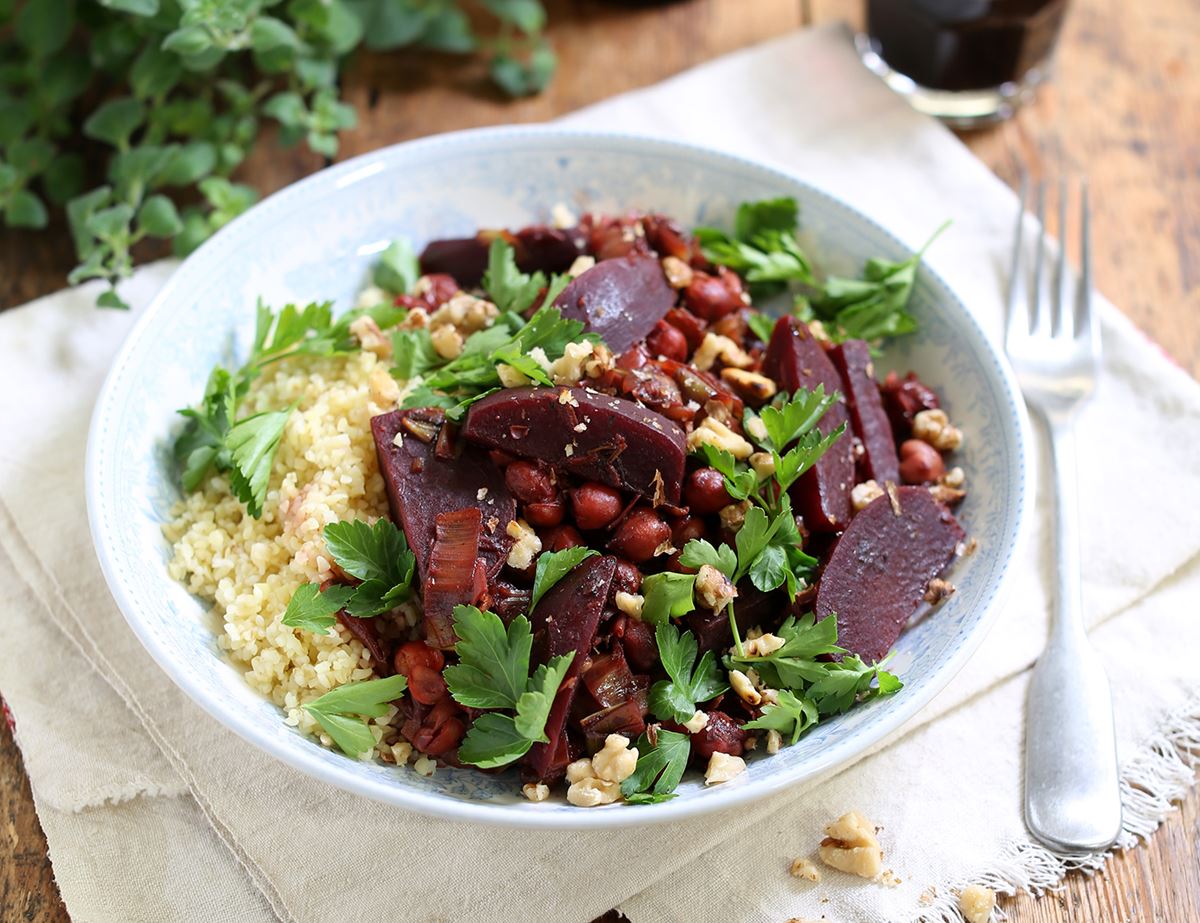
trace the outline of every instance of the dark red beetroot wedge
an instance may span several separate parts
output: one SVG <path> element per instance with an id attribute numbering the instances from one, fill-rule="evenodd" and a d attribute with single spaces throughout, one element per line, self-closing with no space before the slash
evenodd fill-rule
<path id="1" fill-rule="evenodd" d="M 457 458 L 439 459 L 434 455 L 443 418 L 442 411 L 435 409 L 398 410 L 374 417 L 371 422 L 380 469 L 385 481 L 392 521 L 401 524 L 416 559 L 419 576 L 424 579 L 435 530 L 435 518 L 442 512 L 473 507 L 480 511 L 483 523 L 479 551 L 489 578 L 494 577 L 505 561 L 512 541 L 505 530 L 516 514 L 516 504 L 505 483 L 502 470 L 488 461 L 486 453 L 467 445 Z M 401 445 L 394 443 L 399 433 Z"/>
<path id="2" fill-rule="evenodd" d="M 956 546 L 964 537 L 964 532 L 950 511 L 936 501 L 925 487 L 905 486 L 894 489 L 895 507 L 891 496 L 881 496 L 857 514 L 834 546 L 820 577 L 814 610 L 819 618 L 837 613 L 838 644 L 872 664 L 886 655 L 921 602 L 930 580 L 942 573 L 954 556 Z"/>
<path id="3" fill-rule="evenodd" d="M 538 225 L 524 228 L 516 232 L 515 259 L 522 272 L 531 273 L 540 271 L 551 274 L 564 273 L 569 269 L 576 258 L 583 253 L 582 239 L 574 236 L 570 231 Z"/>
<path id="4" fill-rule="evenodd" d="M 457 239 L 443 239 L 431 241 L 420 254 L 419 264 L 422 274 L 444 273 L 452 276 L 464 290 L 478 286 L 487 267 L 489 242 L 476 237 Z"/>
<path id="5" fill-rule="evenodd" d="M 863 444 L 863 454 L 859 462 L 860 480 L 875 479 L 881 486 L 886 480 L 899 483 L 898 458 L 893 431 L 882 401 L 868 344 L 861 340 L 848 340 L 830 350 L 830 357 L 841 376 L 843 391 L 846 395 L 853 430 Z"/>
<path id="6" fill-rule="evenodd" d="M 531 615 L 535 643 L 534 652 L 538 662 L 545 663 L 552 657 L 574 651 L 574 656 L 551 709 L 545 728 L 548 744 L 534 744 L 526 758 L 527 765 L 536 777 L 542 779 L 557 776 L 566 766 L 565 724 L 580 681 L 580 673 L 592 644 L 616 567 L 616 557 L 593 555 L 564 577 L 541 599 Z"/>
<path id="7" fill-rule="evenodd" d="M 423 582 L 422 601 L 427 644 L 442 649 L 452 649 L 456 639 L 453 629 L 452 612 L 457 605 L 473 605 L 485 594 L 487 587 L 486 567 L 480 559 L 480 540 L 483 527 L 480 509 L 472 507 L 440 513 L 435 517 L 435 535 L 429 557 L 427 573 Z"/>
<path id="8" fill-rule="evenodd" d="M 505 389 L 476 402 L 469 410 L 461 435 L 469 442 L 528 458 L 537 459 L 578 476 L 642 494 L 657 502 L 677 503 L 680 496 L 686 453 L 684 432 L 676 423 L 629 400 L 598 393 L 585 388 L 530 388 Z"/>
<path id="9" fill-rule="evenodd" d="M 585 324 L 585 329 L 600 336 L 614 354 L 621 354 L 646 337 L 675 303 L 675 292 L 667 282 L 658 259 L 632 253 L 627 256 L 605 260 L 576 277 L 560 294 L 554 302 L 564 317 L 580 320 Z"/>
<path id="10" fill-rule="evenodd" d="M 792 499 L 810 532 L 834 532 L 843 530 L 851 517 L 850 493 L 855 482 L 852 440 L 848 433 L 837 440 L 791 490 Z M 806 325 L 797 318 L 781 318 L 775 326 L 764 361 L 764 371 L 789 393 L 801 388 L 812 390 L 823 384 L 826 394 L 843 391 L 842 381 L 820 343 L 814 338 Z M 849 420 L 845 402 L 839 401 L 831 406 L 818 423 L 818 430 L 826 435 Z"/>

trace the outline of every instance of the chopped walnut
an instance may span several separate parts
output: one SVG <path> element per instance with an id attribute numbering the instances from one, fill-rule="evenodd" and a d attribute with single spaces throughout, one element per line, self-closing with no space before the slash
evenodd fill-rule
<path id="1" fill-rule="evenodd" d="M 732 386 L 740 396 L 749 401 L 766 402 L 776 395 L 777 387 L 774 381 L 765 375 L 740 368 L 729 367 L 722 369 L 721 378 Z"/>
<path id="2" fill-rule="evenodd" d="M 579 255 L 572 263 L 567 270 L 567 276 L 573 279 L 592 268 L 596 265 L 595 257 L 588 255 Z"/>
<path id="3" fill-rule="evenodd" d="M 573 784 L 582 780 L 595 777 L 593 766 L 590 758 L 582 758 L 569 763 L 566 769 L 566 778 L 569 784 Z"/>
<path id="4" fill-rule="evenodd" d="M 585 377 L 585 362 L 593 356 L 594 344 L 585 340 L 566 344 L 562 357 L 551 363 L 550 374 L 556 385 L 569 385 L 577 383 Z"/>
<path id="5" fill-rule="evenodd" d="M 708 725 L 708 714 L 701 710 L 697 710 L 689 720 L 682 725 L 691 733 L 696 734 L 703 730 Z"/>
<path id="6" fill-rule="evenodd" d="M 745 430 L 751 437 L 760 442 L 765 441 L 769 435 L 765 424 L 759 416 L 748 417 L 745 423 Z"/>
<path id="7" fill-rule="evenodd" d="M 600 779 L 594 777 L 582 779 L 570 785 L 567 791 L 567 801 L 575 806 L 590 807 L 613 803 L 621 796 L 619 783 Z"/>
<path id="8" fill-rule="evenodd" d="M 748 704 L 754 706 L 760 705 L 762 699 L 760 693 L 755 689 L 754 685 L 746 673 L 736 669 L 730 669 L 729 674 L 730 686 L 738 697 Z"/>
<path id="9" fill-rule="evenodd" d="M 643 595 L 639 594 L 633 594 L 619 590 L 614 596 L 614 600 L 618 610 L 634 618 L 641 619 L 645 600 Z"/>
<path id="10" fill-rule="evenodd" d="M 639 753 L 637 747 L 631 747 L 629 739 L 619 734 L 611 734 L 606 737 L 604 747 L 592 756 L 592 768 L 597 778 L 610 782 L 621 783 L 635 771 Z"/>
<path id="11" fill-rule="evenodd" d="M 938 481 L 938 483 L 947 487 L 958 489 L 964 488 L 965 480 L 965 473 L 961 467 L 955 466 L 944 473 Z"/>
<path id="12" fill-rule="evenodd" d="M 766 656 L 778 650 L 784 646 L 787 641 L 771 633 L 766 633 L 747 639 L 744 643 L 743 647 L 746 656 Z"/>
<path id="13" fill-rule="evenodd" d="M 523 570 L 529 567 L 535 557 L 542 549 L 542 543 L 536 532 L 523 520 L 519 519 L 510 521 L 506 528 L 507 534 L 514 539 L 514 543 L 508 554 L 507 561 L 508 565 L 518 570 Z"/>
<path id="14" fill-rule="evenodd" d="M 573 227 L 578 224 L 578 220 L 568 206 L 562 202 L 556 202 L 551 209 L 551 218 L 553 226 L 557 229 L 564 229 Z"/>
<path id="15" fill-rule="evenodd" d="M 435 350 L 442 358 L 451 360 L 456 358 L 462 353 L 464 342 L 462 334 L 452 325 L 444 325 L 433 330 L 430 337 Z"/>
<path id="16" fill-rule="evenodd" d="M 760 451 L 752 454 L 749 458 L 749 463 L 760 480 L 764 480 L 775 474 L 775 465 L 773 453 Z"/>
<path id="17" fill-rule="evenodd" d="M 792 860 L 789 869 L 789 873 L 792 877 L 801 878 L 813 882 L 819 882 L 821 879 L 821 874 L 817 865 L 809 859 L 805 857 L 798 857 Z"/>
<path id="18" fill-rule="evenodd" d="M 427 328 L 429 324 L 429 316 L 427 311 L 423 308 L 410 308 L 404 319 L 396 327 L 402 330 L 414 330 Z"/>
<path id="19" fill-rule="evenodd" d="M 543 783 L 527 783 L 522 788 L 522 792 L 527 799 L 533 802 L 542 802 L 547 800 L 549 796 L 549 789 L 547 785 Z"/>
<path id="20" fill-rule="evenodd" d="M 674 256 L 667 256 L 662 259 L 661 264 L 667 281 L 674 289 L 683 289 L 688 287 L 694 279 L 694 273 L 692 267 L 684 261 Z"/>
<path id="21" fill-rule="evenodd" d="M 814 339 L 826 343 L 832 343 L 832 340 L 822 321 L 818 319 L 807 321 L 807 326 Z M 867 374 L 874 376 L 874 372 L 869 370 Z"/>
<path id="22" fill-rule="evenodd" d="M 363 350 L 374 353 L 379 359 L 389 360 L 392 356 L 392 341 L 382 331 L 375 319 L 369 315 L 362 315 L 354 320 L 349 327 L 350 332 L 357 338 Z"/>
<path id="23" fill-rule="evenodd" d="M 693 356 L 692 362 L 696 368 L 707 371 L 720 359 L 725 365 L 741 368 L 747 368 L 753 365 L 754 361 L 740 346 L 728 337 L 708 332 Z"/>
<path id="24" fill-rule="evenodd" d="M 870 879 L 876 878 L 882 871 L 882 852 L 876 834 L 876 828 L 860 814 L 852 811 L 844 815 L 826 828 L 827 837 L 820 842 L 819 855 L 822 862 L 836 869 Z"/>
<path id="25" fill-rule="evenodd" d="M 951 425 L 945 411 L 939 408 L 919 411 L 913 418 L 912 431 L 913 437 L 927 443 L 940 451 L 954 451 L 962 445 L 963 435 L 959 429 Z"/>
<path id="26" fill-rule="evenodd" d="M 996 892 L 978 885 L 970 885 L 962 890 L 959 896 L 959 908 L 968 923 L 985 923 L 990 919 L 996 903 Z"/>
<path id="27" fill-rule="evenodd" d="M 687 435 L 686 445 L 689 452 L 696 451 L 703 443 L 728 452 L 738 459 L 746 461 L 753 453 L 753 446 L 742 436 L 734 431 L 725 423 L 712 416 L 706 416 L 702 422 Z"/>
<path id="28" fill-rule="evenodd" d="M 852 488 L 851 495 L 852 507 L 859 512 L 876 499 L 884 494 L 884 490 L 875 480 L 871 479 L 856 485 Z"/>
<path id="29" fill-rule="evenodd" d="M 902 879 L 897 876 L 893 870 L 889 869 L 883 871 L 878 878 L 879 883 L 887 887 L 897 887 L 902 883 Z"/>
<path id="30" fill-rule="evenodd" d="M 927 585 L 924 595 L 924 600 L 932 605 L 936 605 L 950 596 L 956 591 L 956 587 L 952 584 L 945 580 L 940 578 L 932 578 Z"/>
<path id="31" fill-rule="evenodd" d="M 940 483 L 929 486 L 929 491 L 937 501 L 947 506 L 952 506 L 962 501 L 966 497 L 966 492 L 960 489 L 956 489 Z"/>
<path id="32" fill-rule="evenodd" d="M 358 295 L 355 302 L 355 307 L 361 309 L 373 308 L 391 300 L 391 296 L 380 287 L 372 284 L 365 287 Z"/>
<path id="33" fill-rule="evenodd" d="M 590 379 L 598 378 L 607 371 L 615 367 L 616 361 L 612 351 L 603 343 L 593 344 L 593 350 L 591 356 L 584 361 L 584 374 Z"/>
<path id="34" fill-rule="evenodd" d="M 694 585 L 694 594 L 697 601 L 705 608 L 715 611 L 719 611 L 723 609 L 738 595 L 738 591 L 731 581 L 720 571 L 710 565 L 704 564 L 699 568 Z"/>
<path id="35" fill-rule="evenodd" d="M 782 748 L 782 736 L 778 730 L 770 729 L 767 733 L 766 751 L 770 754 L 775 754 Z"/>
<path id="36" fill-rule="evenodd" d="M 736 532 L 741 529 L 751 505 L 748 499 L 722 507 L 718 514 L 722 527 L 731 531 Z"/>
<path id="37" fill-rule="evenodd" d="M 746 768 L 746 762 L 740 757 L 716 751 L 711 756 L 705 772 L 705 784 L 708 785 L 721 783 L 729 781 L 742 773 Z"/>
<path id="38" fill-rule="evenodd" d="M 429 326 L 434 329 L 448 325 L 453 326 L 463 334 L 472 333 L 490 326 L 500 314 L 497 306 L 489 301 L 464 292 L 459 292 L 434 311 L 429 318 Z"/>
<path id="39" fill-rule="evenodd" d="M 400 386 L 388 371 L 386 367 L 381 364 L 373 367 L 368 375 L 368 391 L 371 399 L 374 403 L 383 408 L 389 408 L 394 406 L 398 403 L 401 393 Z"/>

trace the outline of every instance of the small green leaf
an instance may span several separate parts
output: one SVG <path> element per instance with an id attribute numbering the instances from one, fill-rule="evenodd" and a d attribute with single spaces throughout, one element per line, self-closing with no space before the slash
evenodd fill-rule
<path id="1" fill-rule="evenodd" d="M 145 17 L 155 16 L 159 10 L 159 0 L 98 0 L 101 6 L 118 11 Z"/>
<path id="2" fill-rule="evenodd" d="M 461 704 L 473 708 L 514 708 L 527 687 L 532 639 L 530 622 L 523 616 L 518 616 L 506 627 L 497 615 L 469 606 L 457 606 L 453 612 L 455 634 L 459 637 L 454 649 L 459 657 L 459 664 L 445 668 L 444 677 L 452 697 Z"/>
<path id="3" fill-rule="evenodd" d="M 129 97 L 123 97 L 105 102 L 92 113 L 84 123 L 82 132 L 88 137 L 105 142 L 117 147 L 123 147 L 127 145 L 132 134 L 142 123 L 145 117 L 145 107 L 139 100 Z"/>
<path id="4" fill-rule="evenodd" d="M 184 228 L 173 201 L 162 195 L 153 195 L 146 199 L 139 211 L 137 221 L 139 230 L 152 237 L 165 238 L 172 237 Z"/>
<path id="5" fill-rule="evenodd" d="M 728 545 L 723 544 L 716 548 L 705 539 L 693 539 L 686 544 L 680 555 L 680 563 L 687 567 L 698 568 L 705 564 L 712 566 L 728 577 L 732 579 L 737 569 L 737 555 Z"/>
<path id="6" fill-rule="evenodd" d="M 392 294 L 404 294 L 410 292 L 421 274 L 417 255 L 410 241 L 405 238 L 397 238 L 381 254 L 373 272 L 373 282 L 379 287 Z"/>
<path id="7" fill-rule="evenodd" d="M 14 32 L 18 42 L 27 49 L 35 59 L 44 59 L 62 48 L 69 38 L 74 25 L 73 4 L 70 0 L 35 0 L 24 4 L 15 19 Z"/>
<path id="8" fill-rule="evenodd" d="M 234 493 L 245 505 L 253 519 L 261 516 L 274 459 L 292 408 L 281 411 L 265 412 L 240 420 L 230 429 L 226 442 L 231 454 L 230 482 Z"/>
<path id="9" fill-rule="evenodd" d="M 40 138 L 28 138 L 11 144 L 7 150 L 7 157 L 9 162 L 19 173 L 22 177 L 29 178 L 37 175 L 47 168 L 55 154 L 54 146 L 50 142 Z"/>
<path id="10" fill-rule="evenodd" d="M 493 712 L 487 712 L 476 718 L 458 749 L 458 760 L 485 769 L 494 768 L 512 763 L 528 752 L 534 741 L 523 734 L 517 727 L 514 717 Z"/>
<path id="11" fill-rule="evenodd" d="M 200 25 L 187 25 L 172 32 L 166 36 L 161 45 L 163 49 L 185 58 L 193 57 L 212 50 L 212 38 L 208 30 Z"/>
<path id="12" fill-rule="evenodd" d="M 159 178 L 163 184 L 173 186 L 190 186 L 213 171 L 216 165 L 216 151 L 211 143 L 203 141 L 194 141 L 180 146 L 172 150 Z"/>
<path id="13" fill-rule="evenodd" d="M 388 704 L 399 699 L 408 687 L 405 675 L 397 674 L 390 677 L 340 685 L 304 707 L 311 711 L 321 711 L 332 714 L 352 714 L 375 718 L 383 717 L 387 712 Z"/>
<path id="14" fill-rule="evenodd" d="M 644 577 L 641 588 L 644 599 L 642 610 L 642 621 L 652 625 L 659 625 L 674 617 L 681 617 L 694 609 L 694 593 L 695 575 L 670 572 L 662 572 Z"/>
<path id="15" fill-rule="evenodd" d="M 133 207 L 125 203 L 121 203 L 93 212 L 86 220 L 86 226 L 92 235 L 107 242 L 115 242 L 124 240 L 128 238 L 130 224 L 133 218 Z"/>
<path id="16" fill-rule="evenodd" d="M 297 50 L 303 47 L 303 43 L 293 29 L 286 23 L 274 17 L 260 15 L 251 23 L 249 34 L 252 48 L 257 52 L 268 52 L 280 48 Z"/>
<path id="17" fill-rule="evenodd" d="M 42 184 L 50 201 L 62 206 L 79 194 L 84 182 L 84 165 L 82 156 L 75 153 L 61 154 L 50 162 L 42 178 Z"/>
<path id="18" fill-rule="evenodd" d="M 534 611 L 538 603 L 547 591 L 588 557 L 598 554 L 596 550 L 581 545 L 555 552 L 544 552 L 538 556 L 530 604 L 530 612 Z"/>
<path id="19" fill-rule="evenodd" d="M 639 756 L 634 772 L 621 785 L 621 790 L 626 800 L 632 803 L 651 803 L 672 797 L 685 771 L 690 753 L 690 737 L 686 734 L 659 729 L 653 746 L 647 734 L 643 734 L 637 741 Z"/>
<path id="20" fill-rule="evenodd" d="M 546 19 L 545 10 L 539 0 L 484 0 L 485 7 L 501 20 L 515 25 L 526 34 L 533 34 L 541 31 L 544 27 Z"/>
<path id="21" fill-rule="evenodd" d="M 4 211 L 5 221 L 9 227 L 42 228 L 46 226 L 48 219 L 47 211 L 44 204 L 34 193 L 27 189 L 21 189 L 11 196 Z"/>
<path id="22" fill-rule="evenodd" d="M 182 68 L 176 55 L 171 52 L 153 44 L 147 44 L 135 60 L 129 72 L 129 83 L 135 97 L 145 100 L 153 97 L 164 98 L 178 82 L 182 75 Z M 156 5 L 158 0 L 149 0 Z"/>
<path id="23" fill-rule="evenodd" d="M 297 589 L 290 600 L 282 620 L 282 624 L 316 633 L 323 633 L 336 622 L 335 615 L 355 593 L 354 587 L 335 585 L 322 592 L 318 584 L 307 583 Z"/>
<path id="24" fill-rule="evenodd" d="M 363 754 L 368 752 L 375 746 L 374 738 L 364 720 L 339 714 L 328 714 L 305 705 L 305 709 L 310 713 L 343 752 L 357 759 Z"/>
<path id="25" fill-rule="evenodd" d="M 97 307 L 110 309 L 123 310 L 129 310 L 130 306 L 121 298 L 115 288 L 110 288 L 101 293 L 97 298 L 96 303 Z"/>

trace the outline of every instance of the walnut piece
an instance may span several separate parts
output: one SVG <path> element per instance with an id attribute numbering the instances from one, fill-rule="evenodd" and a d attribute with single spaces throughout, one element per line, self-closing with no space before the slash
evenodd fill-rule
<path id="1" fill-rule="evenodd" d="M 936 605 L 950 596 L 956 591 L 956 587 L 951 583 L 943 579 L 935 577 L 931 579 L 927 585 L 924 595 L 924 600 L 932 605 Z"/>
<path id="2" fill-rule="evenodd" d="M 927 443 L 940 451 L 953 451 L 961 446 L 963 439 L 962 431 L 951 425 L 945 411 L 941 409 L 927 409 L 919 412 L 913 417 L 912 433 L 913 437 Z"/>
<path id="3" fill-rule="evenodd" d="M 753 446 L 742 436 L 734 431 L 725 423 L 712 416 L 706 416 L 704 420 L 687 435 L 686 444 L 689 452 L 694 452 L 703 444 L 707 444 L 730 453 L 739 460 L 747 460 L 753 453 Z"/>
<path id="4" fill-rule="evenodd" d="M 567 791 L 567 801 L 575 806 L 590 807 L 613 803 L 620 798 L 621 792 L 619 783 L 604 780 L 592 777 L 583 779 L 570 785 Z"/>
<path id="5" fill-rule="evenodd" d="M 873 880 L 881 874 L 883 856 L 874 825 L 857 812 L 851 810 L 826 828 L 827 837 L 819 845 L 819 856 L 822 862 L 838 870 Z"/>
<path id="6" fill-rule="evenodd" d="M 877 498 L 884 495 L 884 490 L 873 478 L 852 487 L 851 496 L 852 507 L 857 511 L 862 510 Z"/>
<path id="7" fill-rule="evenodd" d="M 766 402 L 776 395 L 777 387 L 773 380 L 762 374 L 735 367 L 727 367 L 722 370 L 720 377 L 734 387 L 740 396 L 750 401 Z"/>
<path id="8" fill-rule="evenodd" d="M 542 549 L 542 543 L 536 532 L 523 520 L 519 519 L 510 521 L 506 527 L 507 534 L 514 539 L 514 543 L 508 554 L 507 561 L 508 565 L 518 570 L 523 570 L 529 567 L 535 557 Z"/>
<path id="9" fill-rule="evenodd" d="M 543 783 L 527 783 L 522 788 L 522 792 L 527 799 L 533 802 L 542 802 L 547 800 L 549 796 L 549 789 L 547 785 Z"/>
<path id="10" fill-rule="evenodd" d="M 674 256 L 667 256 L 662 259 L 661 263 L 664 274 L 670 286 L 676 289 L 683 289 L 689 286 L 693 280 L 694 274 L 692 267 L 684 261 Z"/>
<path id="11" fill-rule="evenodd" d="M 708 332 L 693 356 L 692 362 L 695 367 L 705 371 L 710 370 L 719 358 L 725 365 L 740 368 L 747 368 L 753 365 L 754 361 L 737 343 L 728 337 Z"/>
<path id="12" fill-rule="evenodd" d="M 959 896 L 959 908 L 968 923 L 985 923 L 990 919 L 996 903 L 996 895 L 994 891 L 978 885 L 970 885 L 962 890 Z"/>
<path id="13" fill-rule="evenodd" d="M 789 869 L 789 873 L 792 877 L 801 878 L 813 882 L 819 882 L 821 879 L 821 874 L 817 865 L 806 857 L 798 857 L 792 860 Z"/>
<path id="14" fill-rule="evenodd" d="M 710 565 L 705 564 L 700 567 L 694 583 L 694 594 L 697 601 L 703 607 L 715 612 L 721 611 L 738 595 L 738 591 L 731 581 L 720 571 Z"/>
<path id="15" fill-rule="evenodd" d="M 711 755 L 705 774 L 705 785 L 717 784 L 729 781 L 742 773 L 746 768 L 746 764 L 743 758 L 717 751 Z"/>
<path id="16" fill-rule="evenodd" d="M 598 778 L 609 782 L 620 783 L 631 775 L 636 767 L 639 753 L 636 747 L 630 747 L 630 740 L 621 734 L 609 734 L 606 739 L 604 747 L 592 756 L 592 768 Z"/>

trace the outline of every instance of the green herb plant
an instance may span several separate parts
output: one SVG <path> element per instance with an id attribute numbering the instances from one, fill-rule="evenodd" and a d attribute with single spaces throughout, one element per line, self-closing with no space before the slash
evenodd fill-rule
<path id="1" fill-rule="evenodd" d="M 303 706 L 304 710 L 314 718 L 343 752 L 358 759 L 375 747 L 375 740 L 365 719 L 382 717 L 387 714 L 388 705 L 402 696 L 408 686 L 404 675 L 395 675 L 390 677 L 342 685 Z"/>
<path id="2" fill-rule="evenodd" d="M 544 38 L 545 10 L 540 0 L 51 0 L 0 0 L 0 218 L 8 227 L 46 228 L 52 207 L 65 207 L 79 261 L 69 282 L 100 278 L 110 285 L 96 301 L 100 307 L 125 308 L 115 285 L 132 271 L 132 248 L 147 237 L 170 240 L 177 255 L 189 252 L 256 201 L 258 192 L 231 179 L 269 122 L 285 145 L 302 141 L 326 159 L 337 155 L 340 133 L 355 126 L 355 110 L 339 98 L 338 78 L 349 56 L 361 46 L 378 51 L 416 47 L 457 54 L 485 53 L 492 79 L 510 95 L 540 92 L 555 69 L 555 55 Z M 496 34 L 480 35 L 472 25 L 489 19 L 499 26 Z"/>

